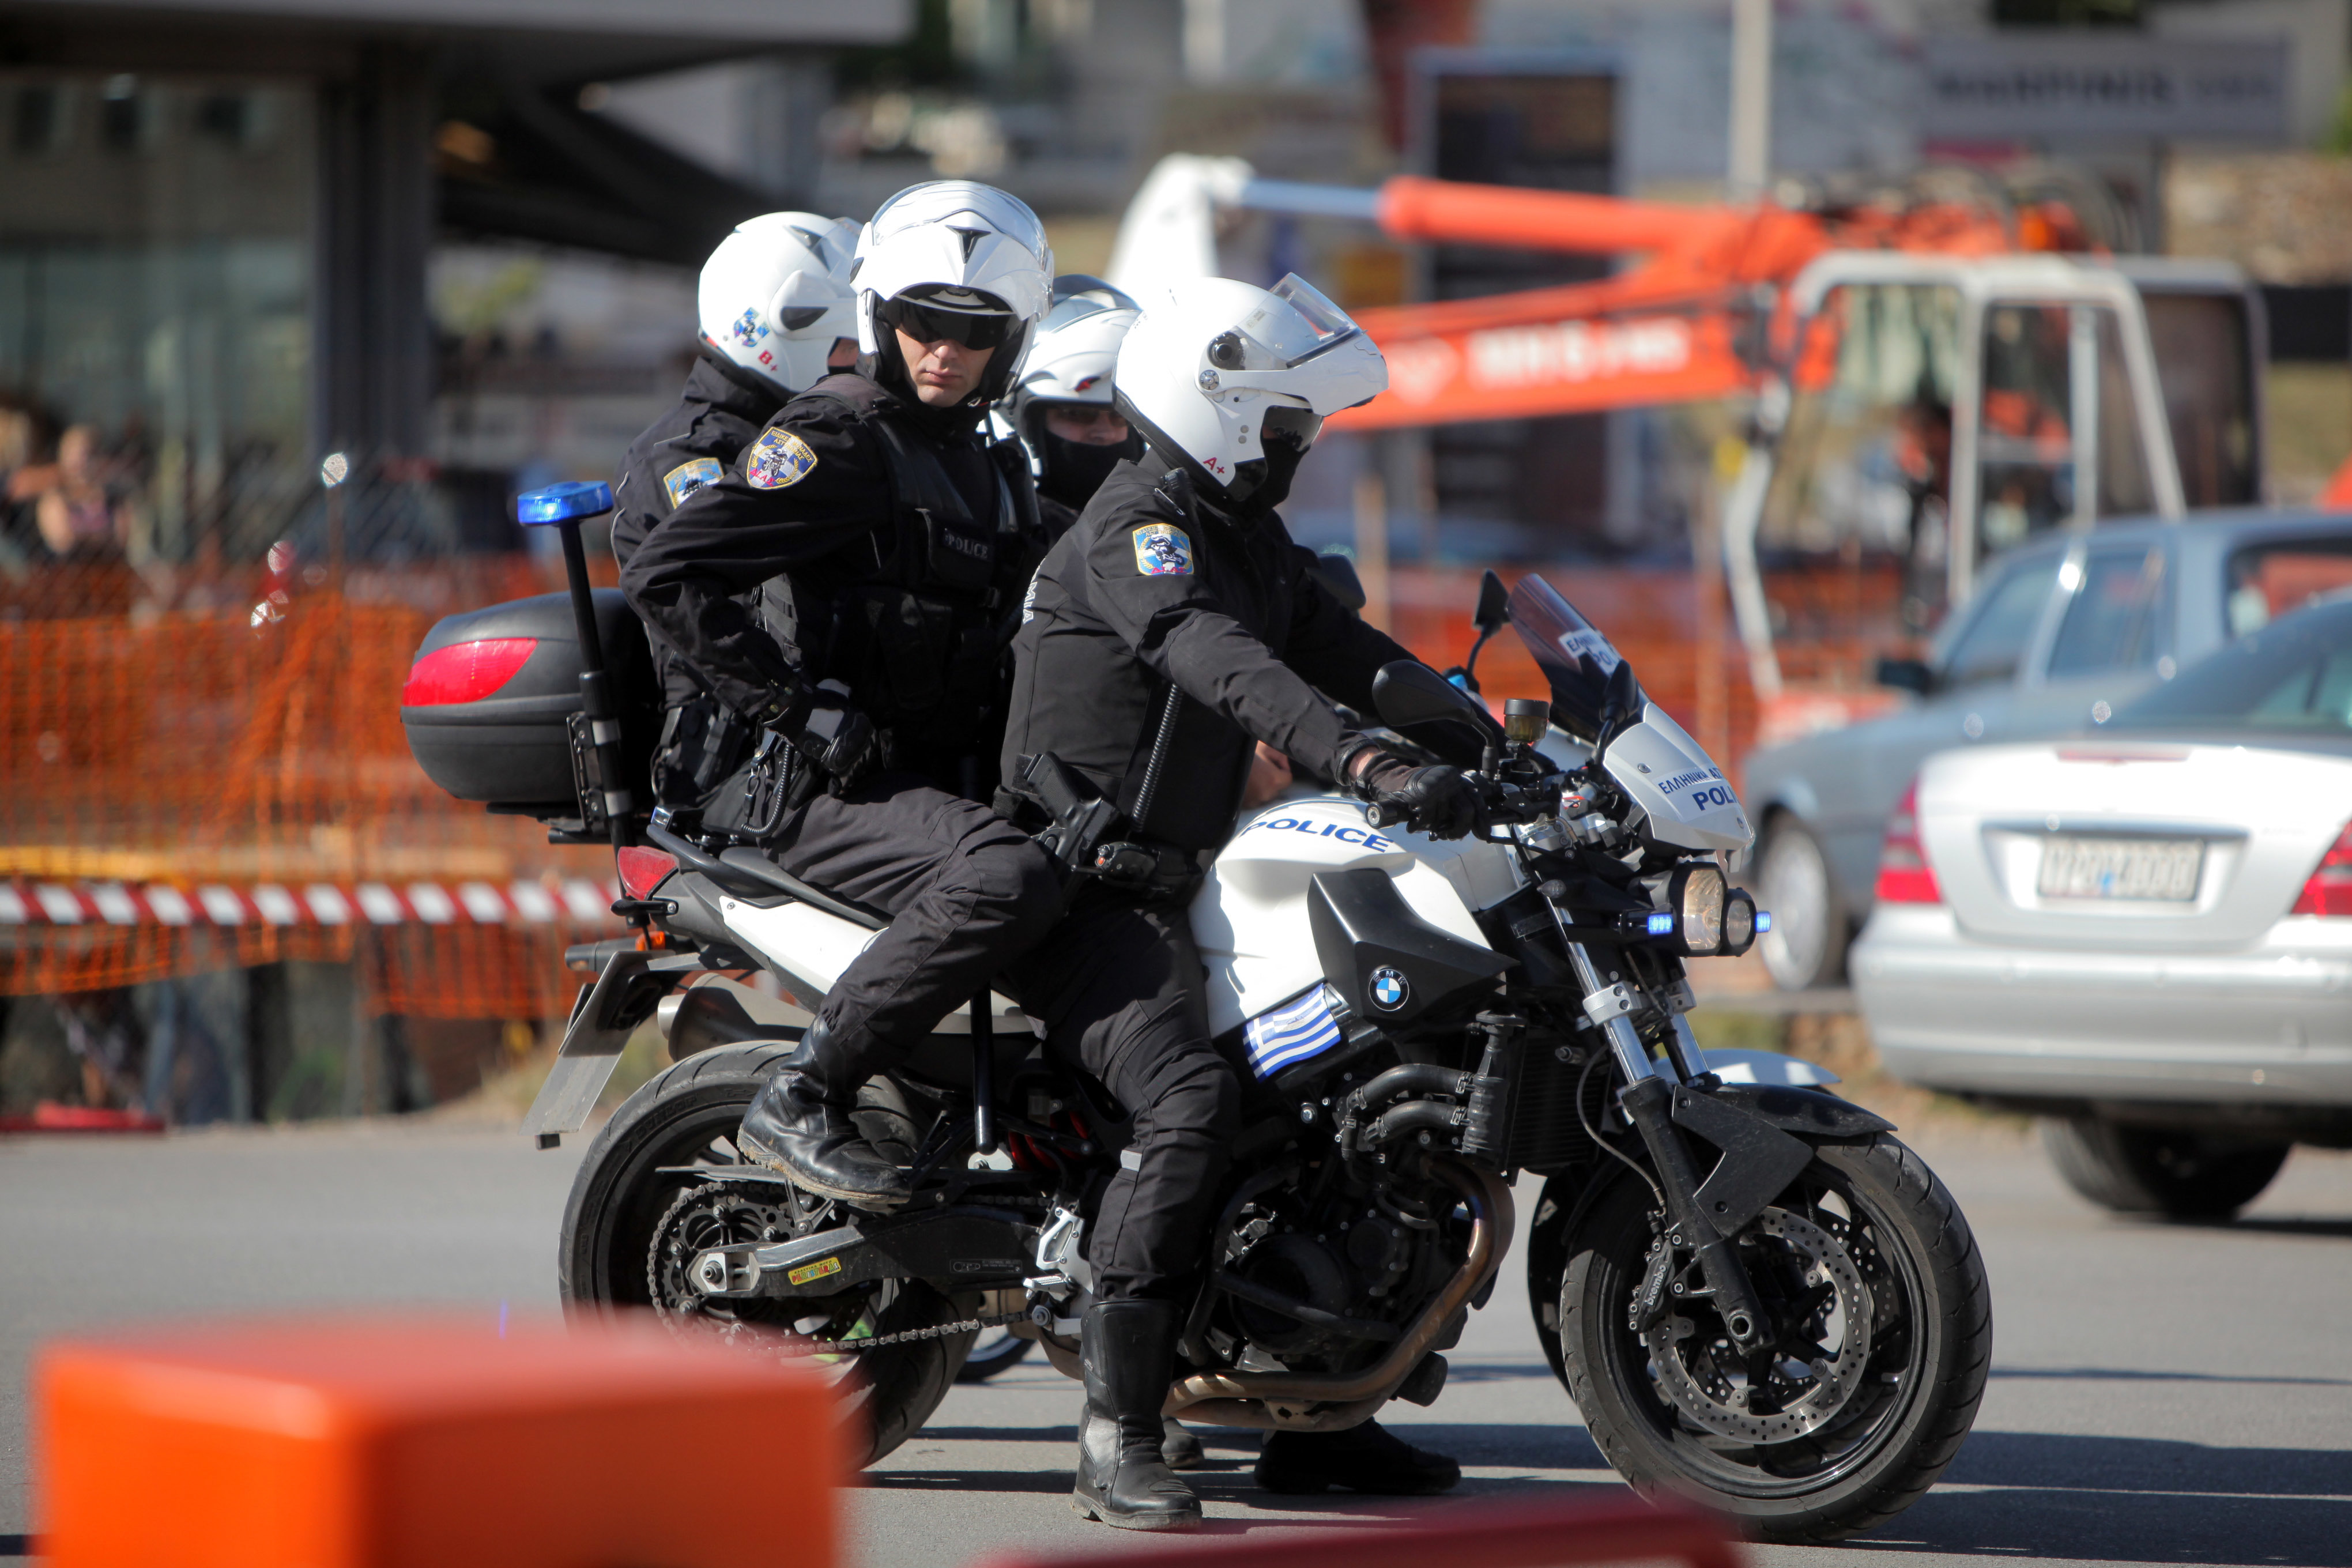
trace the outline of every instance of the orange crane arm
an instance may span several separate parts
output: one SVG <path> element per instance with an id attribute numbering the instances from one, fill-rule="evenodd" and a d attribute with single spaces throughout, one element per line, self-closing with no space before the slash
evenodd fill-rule
<path id="1" fill-rule="evenodd" d="M 1454 301 L 1362 310 L 1357 319 L 1389 358 L 1391 389 L 1368 405 L 1333 417 L 1333 428 L 1371 429 L 1584 412 L 1721 397 L 1753 389 L 1765 368 L 1765 344 L 1789 345 L 1780 290 L 1814 258 L 1837 246 L 1984 254 L 2011 247 L 2001 225 L 1978 210 L 1938 205 L 1899 213 L 1867 209 L 1834 220 L 1778 207 L 1687 206 L 1401 176 L 1381 185 L 1372 204 L 1378 223 L 1392 237 L 1601 254 L 1643 253 L 1644 259 L 1623 272 L 1594 282 Z"/>

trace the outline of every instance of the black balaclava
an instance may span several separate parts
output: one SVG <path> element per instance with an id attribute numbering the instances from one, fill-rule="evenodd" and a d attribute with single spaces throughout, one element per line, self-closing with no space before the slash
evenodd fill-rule
<path id="1" fill-rule="evenodd" d="M 1237 517 L 1261 518 L 1286 500 L 1299 467 L 1320 429 L 1322 420 L 1305 409 L 1276 405 L 1263 412 L 1260 435 L 1264 458 L 1240 465 L 1237 478 L 1245 479 L 1255 469 L 1259 476 L 1231 506 Z"/>
<path id="2" fill-rule="evenodd" d="M 1261 427 L 1261 447 L 1267 456 L 1237 464 L 1232 484 L 1218 483 L 1184 447 L 1139 412 L 1122 394 L 1116 396 L 1115 405 L 1135 431 L 1172 468 L 1183 469 L 1193 481 L 1195 499 L 1217 514 L 1239 523 L 1255 522 L 1274 510 L 1287 496 L 1298 468 L 1320 429 L 1323 421 L 1305 408 L 1279 405 L 1266 410 Z"/>
<path id="3" fill-rule="evenodd" d="M 1141 436 L 1131 430 L 1127 439 L 1107 446 L 1070 441 L 1055 434 L 1045 423 L 1044 408 L 1035 412 L 1035 443 L 1042 470 L 1037 488 L 1040 494 L 1082 511 L 1097 489 L 1119 463 L 1140 456 L 1144 445 Z"/>

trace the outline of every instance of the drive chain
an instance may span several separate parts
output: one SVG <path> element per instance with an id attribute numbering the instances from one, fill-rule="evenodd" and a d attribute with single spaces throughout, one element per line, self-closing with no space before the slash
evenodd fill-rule
<path id="1" fill-rule="evenodd" d="M 1024 1311 L 967 1320 L 931 1327 L 853 1340 L 812 1342 L 812 1354 L 861 1353 L 891 1345 L 935 1339 L 1029 1321 L 1030 1315 Z"/>

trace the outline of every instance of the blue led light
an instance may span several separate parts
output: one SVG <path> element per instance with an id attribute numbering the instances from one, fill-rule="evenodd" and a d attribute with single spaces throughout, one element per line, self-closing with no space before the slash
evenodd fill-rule
<path id="1" fill-rule="evenodd" d="M 1757 934 L 1760 935 L 1769 931 L 1772 927 L 1772 917 L 1769 911 L 1758 910 L 1755 916 L 1754 929 Z"/>
<path id="2" fill-rule="evenodd" d="M 548 525 L 595 517 L 613 510 L 615 503 L 609 485 L 602 481 L 576 481 L 559 484 L 524 493 L 517 499 L 518 520 L 524 525 Z"/>
<path id="3" fill-rule="evenodd" d="M 1655 912 L 1648 915 L 1646 919 L 1647 934 L 1654 936 L 1667 936 L 1675 933 L 1677 919 L 1672 912 Z"/>

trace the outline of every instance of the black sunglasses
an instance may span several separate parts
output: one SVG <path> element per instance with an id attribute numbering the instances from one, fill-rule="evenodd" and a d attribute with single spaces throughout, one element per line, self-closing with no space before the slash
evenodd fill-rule
<path id="1" fill-rule="evenodd" d="M 934 308 L 912 301 L 896 299 L 880 302 L 876 312 L 881 322 L 925 344 L 945 339 L 973 349 L 992 349 L 1006 342 L 1015 326 L 1014 317 L 999 313 L 979 314 Z"/>

